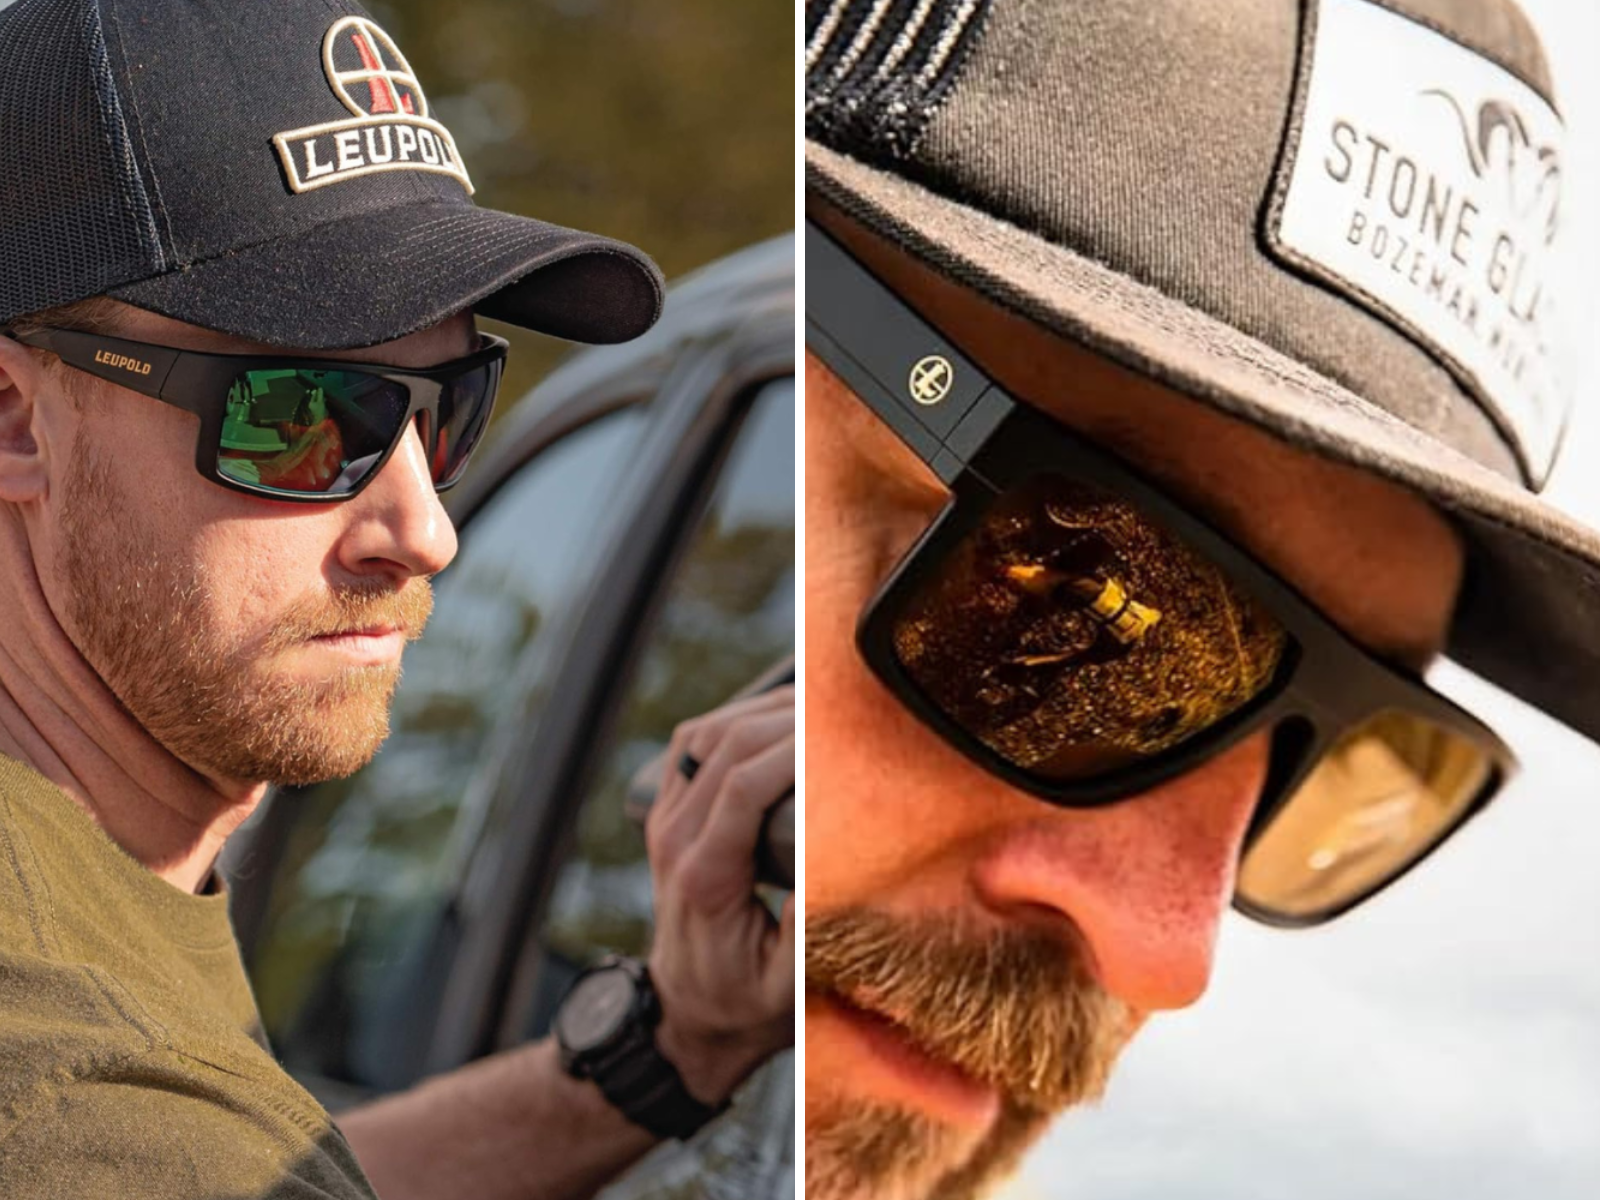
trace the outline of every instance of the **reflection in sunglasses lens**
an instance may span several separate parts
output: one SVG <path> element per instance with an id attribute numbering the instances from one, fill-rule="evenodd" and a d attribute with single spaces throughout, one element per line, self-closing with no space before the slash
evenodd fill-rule
<path id="1" fill-rule="evenodd" d="M 240 374 L 230 387 L 218 458 L 219 472 L 237 481 L 284 492 L 335 495 L 351 491 L 392 445 L 409 402 L 405 386 L 363 372 L 285 369 L 249 370 Z"/>
<path id="2" fill-rule="evenodd" d="M 894 653 L 908 675 L 942 711 L 1002 758 L 1048 781 L 1084 780 L 1163 752 L 1221 721 L 1263 693 L 1273 680 L 1289 639 L 1273 617 L 1212 565 L 1126 501 L 1091 485 L 1057 476 L 1041 476 L 1005 494 L 987 511 L 980 525 L 946 556 L 897 615 L 892 633 Z"/>

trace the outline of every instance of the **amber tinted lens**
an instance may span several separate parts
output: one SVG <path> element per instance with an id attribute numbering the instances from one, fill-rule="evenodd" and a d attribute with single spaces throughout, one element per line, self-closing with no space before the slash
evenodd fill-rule
<path id="1" fill-rule="evenodd" d="M 1231 584 L 1223 572 L 1125 500 L 1091 485 L 1053 475 L 1038 477 L 1000 497 L 968 535 L 919 584 L 892 624 L 892 646 L 900 666 L 937 707 L 984 745 L 1018 768 L 1053 782 L 1088 780 L 1165 753 L 1236 712 L 1269 688 L 1289 641 L 1271 614 Z"/>
<path id="2" fill-rule="evenodd" d="M 1331 748 L 1253 844 L 1243 860 L 1237 891 L 1249 905 L 1289 919 L 1310 918 L 1355 904 L 1405 871 L 1456 827 L 1494 777 L 1495 768 L 1487 753 L 1474 743 L 1422 716 L 1386 711 L 1348 733 Z"/>

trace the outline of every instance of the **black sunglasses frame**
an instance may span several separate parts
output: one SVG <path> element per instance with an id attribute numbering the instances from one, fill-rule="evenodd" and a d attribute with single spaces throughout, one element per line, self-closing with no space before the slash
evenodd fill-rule
<path id="1" fill-rule="evenodd" d="M 494 367 L 475 437 L 448 479 L 434 483 L 436 492 L 445 493 L 458 482 L 487 425 L 499 387 L 509 343 L 496 335 L 479 333 L 480 348 L 461 358 L 426 369 L 399 368 L 361 361 L 294 356 L 218 354 L 174 348 L 74 330 L 44 329 L 6 335 L 21 343 L 57 354 L 66 365 L 196 415 L 200 422 L 194 466 L 203 477 L 230 490 L 285 502 L 326 504 L 342 502 L 358 495 L 381 471 L 419 414 L 426 416 L 430 439 L 438 435 L 440 402 L 447 384 L 488 364 Z M 277 489 L 236 479 L 219 470 L 219 456 L 229 388 L 244 371 L 285 369 L 365 374 L 405 388 L 408 406 L 385 450 L 349 490 L 336 493 L 317 493 Z"/>
<path id="2" fill-rule="evenodd" d="M 1320 925 L 1363 903 L 1420 864 L 1488 803 L 1517 768 L 1513 752 L 1486 724 L 1412 675 L 1381 661 L 1345 635 L 1286 582 L 1115 456 L 1088 443 L 1054 420 L 1014 399 L 912 311 L 819 227 L 806 223 L 806 344 L 951 489 L 951 500 L 895 567 L 864 611 L 857 627 L 857 645 L 866 663 L 904 705 L 943 740 L 992 775 L 1047 802 L 1066 807 L 1098 807 L 1134 797 L 1192 770 L 1261 728 L 1273 729 L 1271 764 L 1246 840 L 1246 851 L 1340 736 L 1380 713 L 1398 711 L 1424 716 L 1479 747 L 1491 765 L 1490 778 L 1450 825 L 1394 871 L 1338 906 L 1299 915 L 1262 908 L 1235 894 L 1235 908 L 1264 924 L 1294 928 Z M 1271 684 L 1241 708 L 1166 752 L 1085 781 L 1042 780 L 1003 758 L 941 710 L 903 670 L 893 648 L 892 631 L 899 615 L 952 551 L 975 530 L 992 504 L 1017 485 L 1046 474 L 1063 474 L 1112 491 L 1161 524 L 1274 614 L 1290 640 Z M 916 400 L 919 381 L 928 400 Z"/>

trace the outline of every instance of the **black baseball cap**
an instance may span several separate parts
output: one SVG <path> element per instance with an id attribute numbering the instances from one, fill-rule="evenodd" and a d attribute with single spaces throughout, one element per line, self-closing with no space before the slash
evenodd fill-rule
<path id="1" fill-rule="evenodd" d="M 359 5 L 337 0 L 20 0 L 0 13 L 0 322 L 102 294 L 191 323 L 271 345 L 333 349 L 374 345 L 425 328 L 463 309 L 564 338 L 601 343 L 629 340 L 649 328 L 661 311 L 661 273 L 643 252 L 618 240 L 475 206 L 468 169 L 395 41 Z"/>

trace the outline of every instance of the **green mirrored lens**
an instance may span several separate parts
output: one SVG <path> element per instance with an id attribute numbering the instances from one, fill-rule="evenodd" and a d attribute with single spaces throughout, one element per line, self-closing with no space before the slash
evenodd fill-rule
<path id="1" fill-rule="evenodd" d="M 1172 533 L 1121 498 L 1088 484 L 1051 474 L 1008 491 L 917 588 L 893 624 L 893 649 L 903 669 L 935 704 L 979 741 L 1016 766 L 1049 781 L 1084 780 L 1163 753 L 1228 717 L 1265 691 L 1273 680 L 1289 639 L 1272 616 Z"/>
<path id="2" fill-rule="evenodd" d="M 218 455 L 218 472 L 236 481 L 286 493 L 338 495 L 354 489 L 395 440 L 410 399 L 404 386 L 362 371 L 321 371 L 285 368 L 245 371 L 230 386 Z"/>

